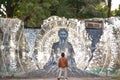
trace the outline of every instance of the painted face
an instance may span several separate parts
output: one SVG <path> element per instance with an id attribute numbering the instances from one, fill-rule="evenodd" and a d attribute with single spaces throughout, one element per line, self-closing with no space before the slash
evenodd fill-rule
<path id="1" fill-rule="evenodd" d="M 63 40 L 67 39 L 67 35 L 68 36 L 66 32 L 65 31 L 61 31 L 59 34 L 60 39 L 65 39 Z"/>

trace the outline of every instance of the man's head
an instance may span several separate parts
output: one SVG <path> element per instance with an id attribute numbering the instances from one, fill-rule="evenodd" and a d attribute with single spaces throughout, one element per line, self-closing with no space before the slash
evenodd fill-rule
<path id="1" fill-rule="evenodd" d="M 66 55 L 63 53 L 61 53 L 61 56 L 64 57 Z"/>
<path id="2" fill-rule="evenodd" d="M 58 32 L 58 37 L 59 35 L 60 39 L 65 39 L 63 40 L 67 39 L 68 35 L 68 33 L 66 29 L 65 28 L 61 28 Z"/>

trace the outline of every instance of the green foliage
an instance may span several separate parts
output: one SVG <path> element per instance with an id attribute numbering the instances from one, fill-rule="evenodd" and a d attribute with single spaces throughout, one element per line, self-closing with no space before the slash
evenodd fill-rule
<path id="1" fill-rule="evenodd" d="M 113 77 L 112 80 L 120 80 L 120 77 Z"/>
<path id="2" fill-rule="evenodd" d="M 5 6 L 6 10 L 7 17 L 16 17 L 21 19 L 22 20 L 27 22 L 27 26 L 30 27 L 40 27 L 40 25 L 44 19 L 53 15 L 61 16 L 61 17 L 63 16 L 69 18 L 76 18 L 81 19 L 85 18 L 102 17 L 106 17 L 107 15 L 107 6 L 103 3 L 105 3 L 104 0 L 0 0 L 0 4 Z M 6 16 L 2 13 L 4 12 L 0 12 L 0 13 L 2 16 L 2 17 Z M 118 13 L 114 15 L 119 15 L 119 11 L 116 12 Z M 104 8 L 103 6 L 104 4 Z M 1 9 L 1 5 L 0 7 Z"/>
<path id="3" fill-rule="evenodd" d="M 26 0 L 22 0 L 21 4 L 19 6 L 19 10 L 16 12 L 16 16 L 20 16 L 18 17 L 23 20 L 27 17 L 26 16 L 32 15 L 31 19 L 29 20 L 27 26 L 30 27 L 40 27 L 40 23 L 42 23 L 43 19 L 47 18 L 47 17 L 51 16 L 51 12 L 50 8 L 53 6 L 56 6 L 59 2 L 56 0 L 40 0 L 42 1 L 38 0 L 30 0 L 32 1 Z"/>
<path id="4" fill-rule="evenodd" d="M 98 5 L 94 8 L 98 11 L 97 13 L 99 14 L 95 17 L 103 17 L 103 18 L 107 17 L 107 5 L 104 3 L 100 3 L 100 5 Z"/>
<path id="5" fill-rule="evenodd" d="M 119 4 L 119 9 L 114 11 L 114 15 L 116 16 L 120 16 L 120 6 Z"/>
<path id="6" fill-rule="evenodd" d="M 90 72 L 92 72 L 96 74 L 99 74 L 102 69 L 103 68 L 93 68 L 95 69 L 91 69 Z"/>
<path id="7" fill-rule="evenodd" d="M 0 3 L 0 10 L 1 8 L 0 12 L 2 16 L 12 17 L 11 18 L 14 16 L 15 9 L 19 7 L 18 6 L 19 2 L 21 2 L 21 0 L 1 0 Z M 5 9 L 1 7 L 3 6 L 1 6 L 2 4 L 5 8 Z M 7 14 L 6 16 L 4 13 L 4 12 Z"/>

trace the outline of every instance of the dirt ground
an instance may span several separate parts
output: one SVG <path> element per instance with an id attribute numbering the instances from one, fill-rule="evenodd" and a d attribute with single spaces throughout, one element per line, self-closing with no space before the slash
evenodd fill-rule
<path id="1" fill-rule="evenodd" d="M 86 77 L 88 78 L 82 77 L 84 78 L 79 78 L 69 77 L 68 80 L 116 80 L 118 79 L 113 79 L 110 77 L 98 77 L 100 78 L 96 77 L 92 77 L 94 78 L 90 77 Z M 42 79 L 38 78 L 33 78 L 25 79 L 19 78 L 21 79 L 15 78 L 17 79 L 13 78 L 8 79 L 10 78 L 1 78 L 0 80 L 57 80 L 57 78 L 46 78 Z M 60 79 L 63 80 L 65 79 Z"/>

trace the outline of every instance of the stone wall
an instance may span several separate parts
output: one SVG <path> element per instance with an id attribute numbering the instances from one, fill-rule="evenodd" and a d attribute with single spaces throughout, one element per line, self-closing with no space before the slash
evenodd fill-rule
<path id="1" fill-rule="evenodd" d="M 0 33 L 0 64 L 1 70 L 0 72 L 10 72 L 8 71 L 17 72 L 25 72 L 34 71 L 39 69 L 43 69 L 44 66 L 48 61 L 51 55 L 51 51 L 52 45 L 53 43 L 58 41 L 59 40 L 58 35 L 58 31 L 60 28 L 64 28 L 68 30 L 69 36 L 68 35 L 68 40 L 73 46 L 73 48 L 75 52 L 75 59 L 78 70 L 79 69 L 92 72 L 92 73 L 104 75 L 111 75 L 116 73 L 112 71 L 118 71 L 119 74 L 120 58 L 119 59 L 120 51 L 119 49 L 120 45 L 120 19 L 117 17 L 106 19 L 90 19 L 86 20 L 70 19 L 65 18 L 65 17 L 52 16 L 47 19 L 43 21 L 43 24 L 41 24 L 41 29 L 31 30 L 33 29 L 24 29 L 24 25 L 22 21 L 18 19 L 0 18 L 0 31 L 1 35 Z M 97 25 L 98 28 L 102 29 L 103 32 L 99 38 L 99 40 L 94 47 L 95 48 L 93 52 L 91 52 L 92 47 L 91 46 L 93 38 L 90 36 L 86 30 L 86 26 L 88 30 L 89 29 L 89 25 L 84 25 L 88 23 L 84 22 L 86 21 L 93 26 L 92 28 L 96 29 L 95 27 L 96 23 Z M 99 21 L 103 23 L 101 25 Z M 93 20 L 92 24 L 91 20 Z M 99 24 L 100 27 L 98 27 Z"/>

